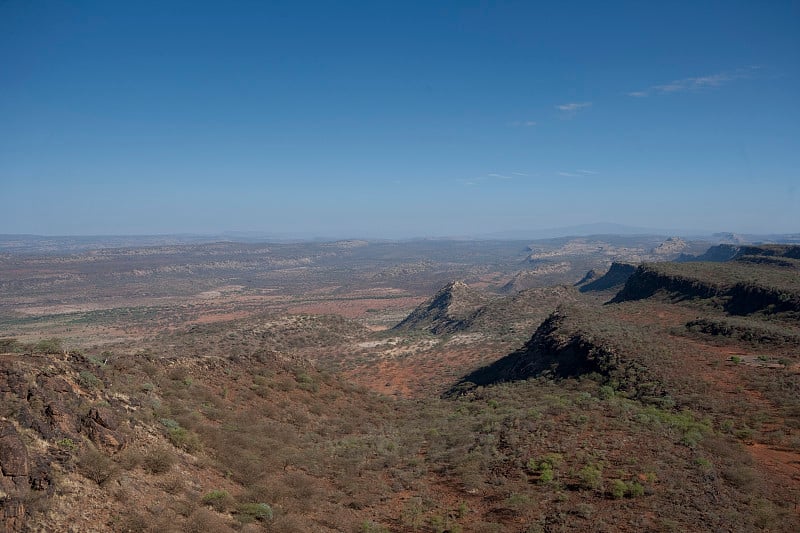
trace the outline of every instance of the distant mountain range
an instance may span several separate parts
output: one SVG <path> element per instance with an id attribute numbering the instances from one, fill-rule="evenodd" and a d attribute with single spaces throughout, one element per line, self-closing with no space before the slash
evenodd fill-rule
<path id="1" fill-rule="evenodd" d="M 283 234 L 254 231 L 226 231 L 215 234 L 193 234 L 189 233 L 148 235 L 67 235 L 63 236 L 22 234 L 0 234 L 0 252 L 35 253 L 46 253 L 60 251 L 78 251 L 90 249 L 150 246 L 167 246 L 221 242 L 255 243 L 260 242 L 326 242 L 362 238 L 358 235 L 342 236 L 316 236 L 310 233 L 302 234 Z M 800 233 L 780 234 L 740 234 L 728 232 L 715 233 L 698 230 L 651 228 L 603 222 L 556 228 L 500 231 L 482 234 L 417 237 L 391 239 L 369 238 L 370 242 L 403 242 L 421 240 L 513 240 L 530 241 L 571 237 L 608 236 L 659 236 L 664 237 L 677 236 L 714 243 L 741 244 L 779 243 L 784 244 L 800 244 Z"/>

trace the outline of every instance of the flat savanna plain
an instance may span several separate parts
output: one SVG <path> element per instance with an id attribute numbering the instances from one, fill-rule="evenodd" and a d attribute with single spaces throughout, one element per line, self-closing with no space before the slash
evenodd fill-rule
<path id="1" fill-rule="evenodd" d="M 796 530 L 800 497 L 800 417 L 796 315 L 788 314 L 731 317 L 721 302 L 667 293 L 605 305 L 621 289 L 582 292 L 572 285 L 591 269 L 606 270 L 611 260 L 638 261 L 671 258 L 657 253 L 659 239 L 642 237 L 515 242 L 424 241 L 405 243 L 351 241 L 297 244 L 221 243 L 91 250 L 67 254 L 8 253 L 0 256 L 0 337 L 7 338 L 3 363 L 8 384 L 2 414 L 28 449 L 28 463 L 48 462 L 39 479 L 28 467 L 32 487 L 19 498 L 26 526 L 35 530 L 222 531 L 575 531 Z M 503 374 L 484 386 L 464 377 L 517 352 L 535 354 L 542 342 L 565 358 L 612 354 L 604 364 L 559 375 L 558 367 L 519 378 Z M 791 271 L 769 270 L 784 291 L 796 290 Z M 702 266 L 696 275 L 714 277 L 713 266 Z M 549 332 L 539 327 L 546 319 L 556 325 Z M 400 324 L 417 307 L 416 320 Z"/>

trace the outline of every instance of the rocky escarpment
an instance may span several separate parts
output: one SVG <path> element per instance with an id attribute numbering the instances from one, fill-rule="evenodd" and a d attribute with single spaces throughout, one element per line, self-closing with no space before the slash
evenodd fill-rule
<path id="1" fill-rule="evenodd" d="M 479 369 L 464 377 L 448 394 L 460 394 L 475 386 L 484 386 L 502 382 L 523 380 L 540 377 L 552 379 L 561 379 L 591 375 L 606 383 L 613 383 L 614 387 L 629 396 L 642 399 L 659 397 L 665 394 L 660 383 L 651 376 L 642 362 L 629 355 L 625 345 L 636 347 L 627 336 L 622 343 L 614 339 L 615 333 L 610 330 L 593 329 L 588 317 L 578 309 L 568 309 L 560 308 L 544 320 L 527 343 L 520 349 L 485 367 Z"/>
<path id="2" fill-rule="evenodd" d="M 409 331 L 413 330 L 426 331 L 435 334 L 451 333 L 463 330 L 480 307 L 487 302 L 487 298 L 461 281 L 453 281 L 441 289 L 429 300 L 421 304 L 407 317 L 392 329 L 400 331 Z"/>
<path id="3" fill-rule="evenodd" d="M 724 293 L 724 288 L 713 283 L 677 274 L 668 274 L 651 264 L 643 264 L 638 267 L 629 277 L 620 291 L 611 301 L 615 303 L 630 300 L 636 300 L 648 298 L 660 291 L 676 294 L 687 297 L 710 298 Z"/>
<path id="4" fill-rule="evenodd" d="M 622 287 L 625 283 L 636 270 L 636 266 L 630 264 L 614 262 L 606 273 L 602 276 L 580 286 L 580 292 L 601 291 Z"/>
<path id="5" fill-rule="evenodd" d="M 549 314 L 561 304 L 575 302 L 578 296 L 577 291 L 573 287 L 562 286 L 528 289 L 505 297 L 487 297 L 460 282 L 453 282 L 441 289 L 433 298 L 417 307 L 409 316 L 394 328 L 397 331 L 423 331 L 438 335 L 444 335 L 465 332 L 481 333 L 516 342 L 521 341 L 529 336 L 531 331 Z"/>
<path id="6" fill-rule="evenodd" d="M 110 454 L 125 448 L 127 440 L 121 423 L 109 407 L 102 407 L 97 404 L 112 405 L 116 400 L 102 396 L 102 370 L 79 354 L 60 354 L 40 355 L 7 353 L 0 355 L 0 472 L 0 521 L 6 532 L 25 531 L 27 519 L 33 511 L 28 502 L 40 502 L 50 497 L 55 489 L 56 471 L 67 472 L 75 468 L 75 450 L 91 445 Z"/>
<path id="7" fill-rule="evenodd" d="M 722 265 L 707 263 L 644 264 L 638 267 L 619 292 L 611 301 L 615 303 L 652 297 L 657 293 L 664 293 L 674 298 L 687 299 L 713 299 L 714 303 L 724 308 L 728 313 L 742 315 L 760 312 L 771 314 L 780 313 L 800 313 L 800 278 L 793 264 L 788 266 L 753 264 L 747 261 L 738 260 Z"/>
<path id="8" fill-rule="evenodd" d="M 800 333 L 793 329 L 789 329 L 786 324 L 773 324 L 766 322 L 755 323 L 751 320 L 735 317 L 725 317 L 723 318 L 699 318 L 688 322 L 684 325 L 687 331 L 713 336 L 726 337 L 760 346 L 769 345 L 779 345 L 796 346 L 800 345 Z"/>
<path id="9" fill-rule="evenodd" d="M 768 258 L 779 258 L 800 259 L 800 246 L 794 245 L 780 245 L 776 244 L 762 245 L 746 245 L 720 244 L 710 247 L 707 251 L 700 255 L 691 255 L 683 254 L 676 260 L 680 262 L 724 262 L 736 260 L 747 256 Z"/>
<path id="10" fill-rule="evenodd" d="M 573 285 L 576 287 L 581 287 L 601 277 L 601 275 L 595 269 L 591 269 L 578 281 Z"/>

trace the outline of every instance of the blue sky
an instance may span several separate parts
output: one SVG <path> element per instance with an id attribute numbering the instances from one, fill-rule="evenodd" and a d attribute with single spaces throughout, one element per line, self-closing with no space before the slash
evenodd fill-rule
<path id="1" fill-rule="evenodd" d="M 800 232 L 800 2 L 301 2 L 147 2 L 3 0 L 0 11 L 0 233 L 105 234 L 248 231 L 303 235 L 390 237 L 459 235 L 531 230 L 604 221 L 645 227 L 748 232 Z"/>

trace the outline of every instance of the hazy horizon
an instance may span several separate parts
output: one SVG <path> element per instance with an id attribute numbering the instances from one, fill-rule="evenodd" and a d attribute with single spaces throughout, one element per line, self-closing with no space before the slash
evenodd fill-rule
<path id="1" fill-rule="evenodd" d="M 687 231 L 772 234 L 800 232 L 800 103 L 800 6 L 795 2 L 672 3 L 664 6 L 635 3 L 548 5 L 520 2 L 487 5 L 469 2 L 346 3 L 84 2 L 77 4 L 11 1 L 0 3 L 0 117 L 1 234 L 67 235 L 208 235 L 229 232 L 396 239 L 528 232 L 609 222 L 626 226 Z"/>

